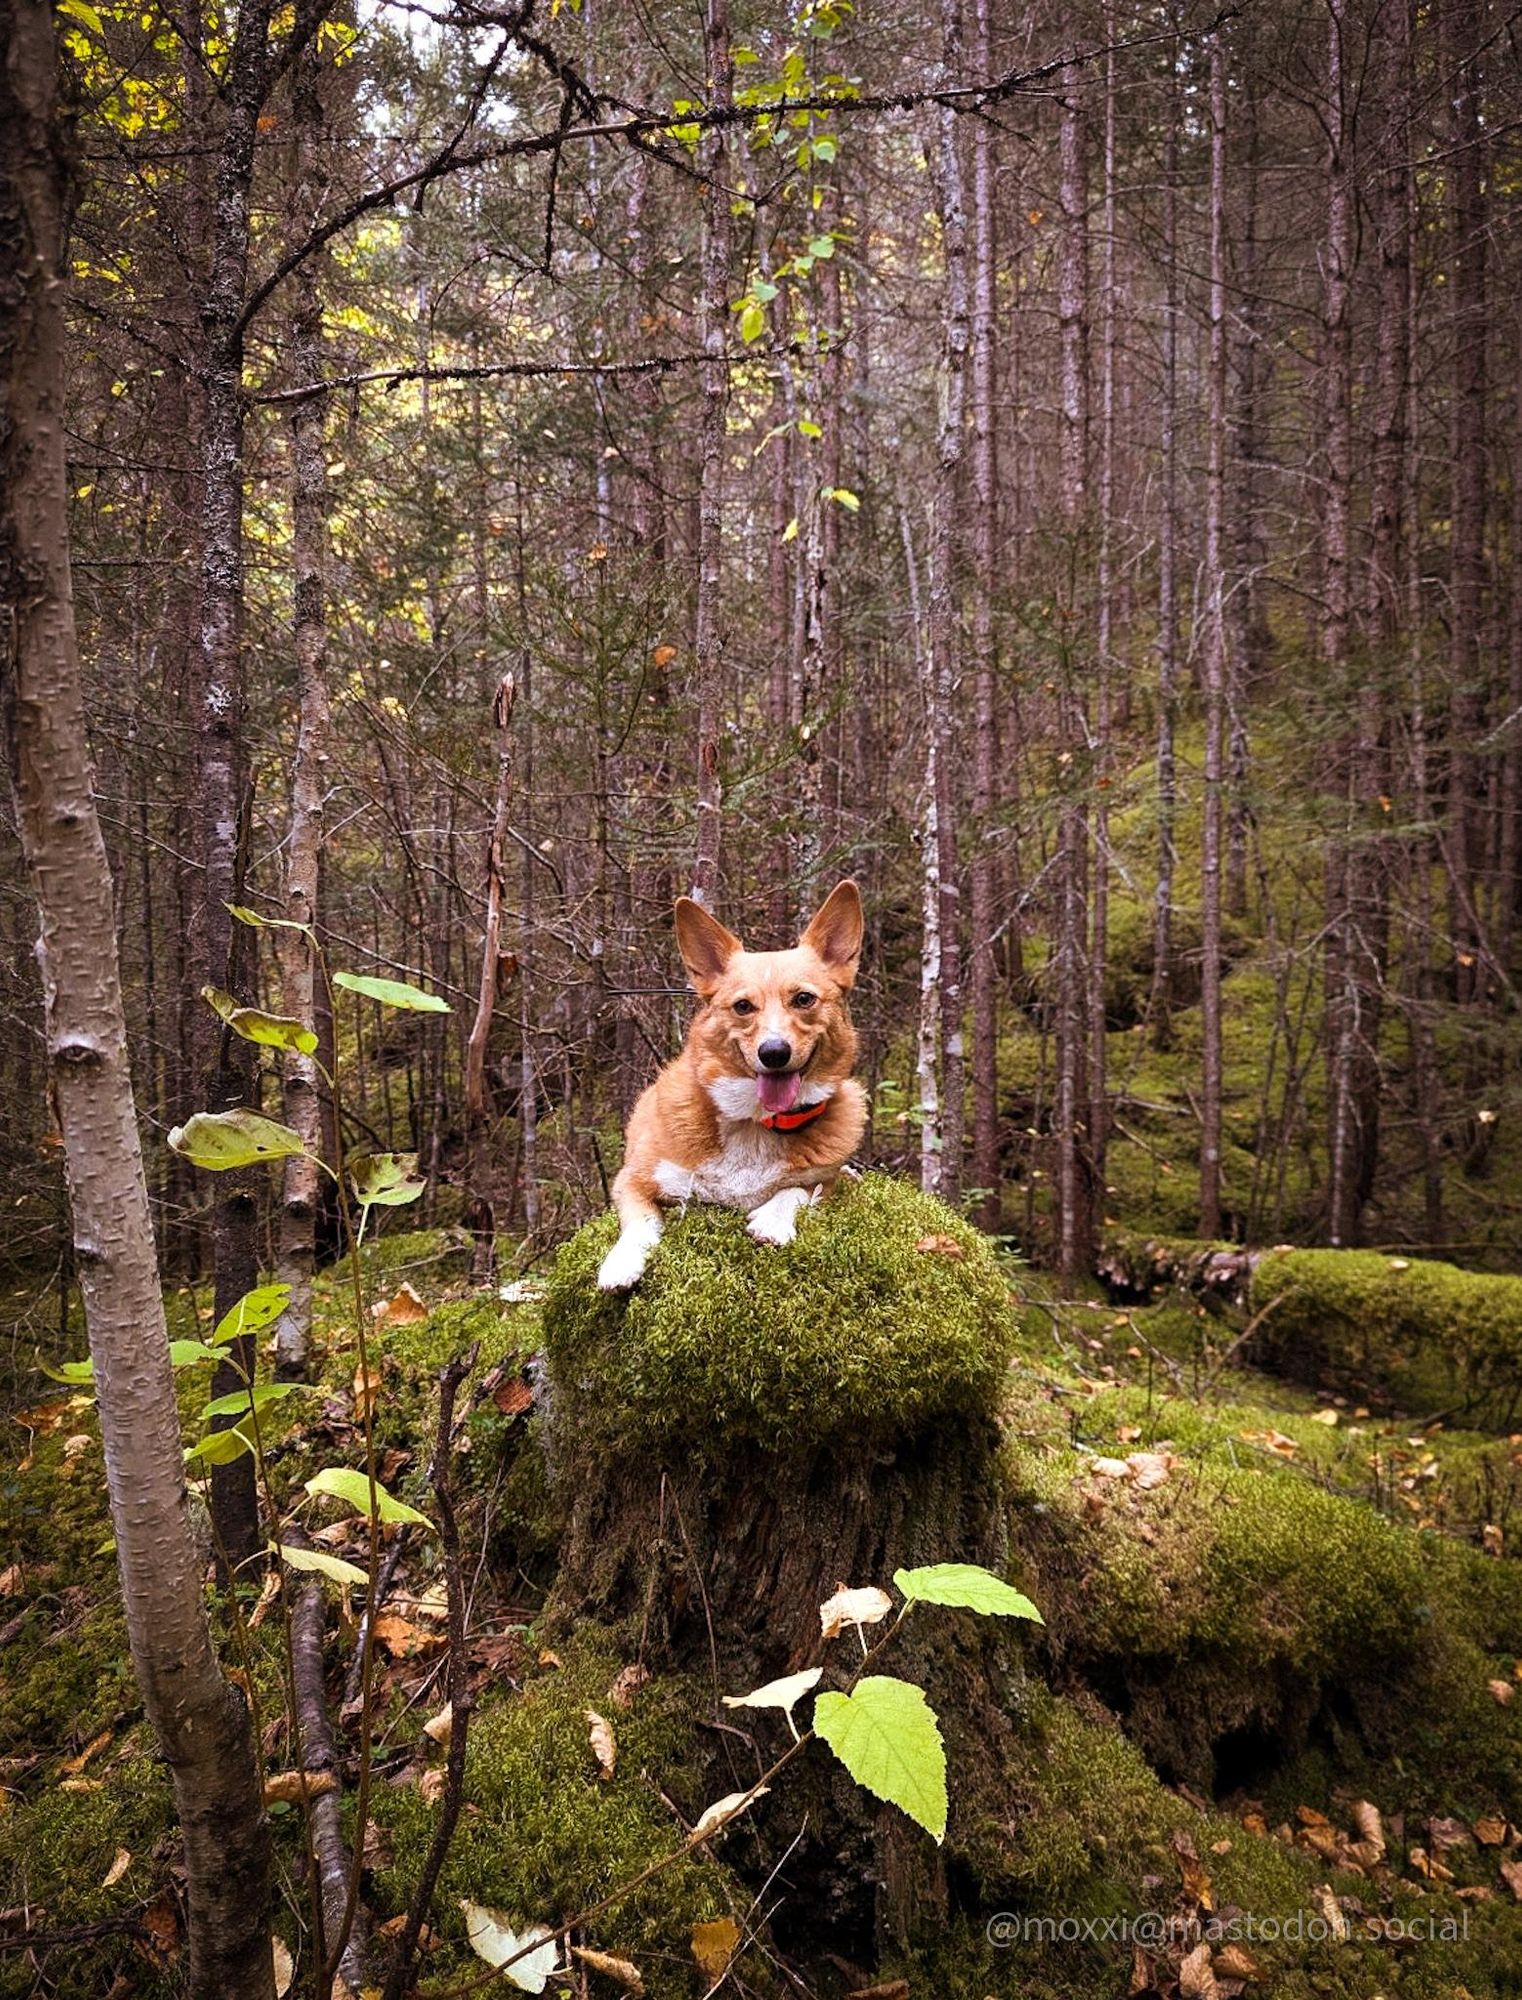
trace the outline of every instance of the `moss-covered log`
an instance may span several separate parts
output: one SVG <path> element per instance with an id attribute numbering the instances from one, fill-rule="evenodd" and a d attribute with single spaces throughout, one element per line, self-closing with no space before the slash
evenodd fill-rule
<path id="1" fill-rule="evenodd" d="M 552 1383 L 550 1433 L 552 1473 L 570 1508 L 553 1613 L 568 1627 L 593 1619 L 624 1636 L 655 1669 L 698 1676 L 716 1702 L 820 1658 L 830 1679 L 844 1679 L 853 1663 L 843 1646 L 821 1652 L 819 1605 L 840 1583 L 888 1585 L 897 1567 L 956 1559 L 1004 1569 L 1008 1545 L 997 1479 L 994 1413 L 1015 1330 L 1008 1287 L 986 1242 L 939 1204 L 900 1184 L 873 1175 L 838 1189 L 783 1251 L 751 1243 L 740 1215 L 703 1207 L 671 1223 L 640 1287 L 625 1300 L 596 1290 L 595 1269 L 613 1234 L 612 1218 L 589 1225 L 561 1254 L 545 1304 L 544 1327 Z M 794 1831 L 807 1814 L 812 1927 L 861 1951 L 881 1923 L 900 1937 L 943 1908 L 944 1878 L 932 1845 L 893 1810 L 875 1806 L 822 1754 L 790 1780 L 774 1810 Z M 942 1719 L 953 1768 L 976 1773 L 1009 1737 L 1018 1665 L 1008 1630 L 949 1612 L 915 1619 L 883 1669 L 922 1683 Z"/>
<path id="2" fill-rule="evenodd" d="M 1522 1409 L 1522 1278 L 1473 1273 L 1447 1263 L 1374 1252 L 1278 1248 L 1250 1251 L 1227 1244 L 1115 1234 L 1107 1239 L 1099 1270 L 1118 1297 L 1146 1300 L 1165 1288 L 1182 1289 L 1217 1309 L 1237 1308 L 1252 1331 L 1242 1357 L 1317 1389 L 1352 1391 L 1365 1400 L 1372 1396 L 1412 1412 L 1450 1414 L 1497 1429 L 1511 1429 Z"/>

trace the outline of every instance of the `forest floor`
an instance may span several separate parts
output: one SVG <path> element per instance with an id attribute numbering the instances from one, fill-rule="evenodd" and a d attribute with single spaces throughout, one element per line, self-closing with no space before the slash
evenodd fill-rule
<path id="1" fill-rule="evenodd" d="M 813 1992 L 840 1994 L 904 1977 L 910 1993 L 1090 2000 L 1128 1992 L 1480 1998 L 1522 1985 L 1522 1577 L 1509 1552 L 1522 1530 L 1522 1442 L 1310 1389 L 1234 1365 L 1234 1322 L 1178 1295 L 1141 1308 L 1062 1298 L 1025 1269 L 1009 1266 L 1012 1362 L 1001 1397 L 999 1457 L 1014 1579 L 1042 1608 L 1013 1715 L 1016 1757 L 996 1788 L 952 1767 L 948 1916 L 939 1939 L 870 1967 L 838 1952 L 795 1966 Z M 456 1467 L 470 1577 L 469 1659 L 477 1693 L 462 1823 L 442 1883 L 424 1991 L 469 1973 L 461 1898 L 527 1921 L 559 1921 L 681 1843 L 704 1800 L 691 1794 L 694 1732 L 708 1724 L 713 1690 L 672 1676 L 647 1679 L 625 1636 L 593 1628 L 547 1638 L 539 1625 L 555 1575 L 563 1503 L 546 1471 L 536 1404 L 537 1286 L 470 1293 L 462 1240 L 434 1232 L 383 1238 L 366 1251 L 378 1452 L 390 1489 L 421 1505 L 442 1361 L 480 1342 Z M 14 1421 L 20 1448 L 0 1476 L 0 1995 L 165 1995 L 176 1991 L 182 1944 L 168 1789 L 137 1704 L 124 1644 L 92 1397 L 33 1375 Z M 381 1926 L 403 1911 L 442 1788 L 443 1591 L 434 1538 L 413 1533 L 379 1623 L 374 1821 L 365 1841 L 365 1896 Z M 700 1968 L 736 1938 L 738 1991 L 784 1991 L 775 1955 L 809 1889 L 780 1872 L 757 1921 L 764 1856 L 742 1828 L 610 1910 L 582 1941 L 637 1965 L 649 1993 L 698 1996 L 713 1982 Z M 322 1282 L 322 1381 L 271 1410 L 270 1476 L 287 1496 L 325 1462 L 356 1462 L 360 1378 L 341 1285 Z M 283 1769 L 284 1619 L 268 1599 L 242 1643 L 268 1769 Z M 300 1958 L 304 1914 L 298 1810 L 275 1802 L 282 1933 Z M 305 1500 L 298 1514 L 329 1553 L 364 1560 L 357 1521 Z M 356 1640 L 347 1612 L 330 1638 L 330 1684 L 338 1704 Z M 202 1328 L 211 1309 L 199 1292 L 170 1298 L 174 1333 Z M 187 1369 L 187 1439 L 206 1386 Z M 1149 1911 L 1174 1927 L 1168 1939 L 1127 1927 Z M 600 1754 L 589 1712 L 611 1727 Z"/>

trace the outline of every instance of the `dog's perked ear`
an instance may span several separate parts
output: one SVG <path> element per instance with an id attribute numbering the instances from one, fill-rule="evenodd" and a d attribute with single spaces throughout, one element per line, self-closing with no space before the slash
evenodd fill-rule
<path id="1" fill-rule="evenodd" d="M 816 952 L 842 987 L 849 988 L 854 981 L 864 936 L 864 917 L 860 893 L 854 881 L 848 879 L 839 883 L 812 919 L 802 935 L 801 943 Z"/>
<path id="2" fill-rule="evenodd" d="M 697 902 L 684 896 L 678 899 L 675 906 L 675 925 L 680 952 L 695 991 L 705 999 L 709 997 L 733 955 L 743 949 L 742 942 Z"/>

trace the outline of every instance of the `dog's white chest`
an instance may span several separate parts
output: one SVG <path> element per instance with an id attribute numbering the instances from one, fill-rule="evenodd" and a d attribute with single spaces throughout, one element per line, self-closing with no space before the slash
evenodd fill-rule
<path id="1" fill-rule="evenodd" d="M 666 1160 L 656 1163 L 653 1176 L 662 1194 L 674 1202 L 692 1199 L 748 1211 L 768 1200 L 791 1180 L 783 1142 L 768 1130 L 753 1122 L 723 1125 L 720 1151 L 694 1169 L 686 1169 Z"/>

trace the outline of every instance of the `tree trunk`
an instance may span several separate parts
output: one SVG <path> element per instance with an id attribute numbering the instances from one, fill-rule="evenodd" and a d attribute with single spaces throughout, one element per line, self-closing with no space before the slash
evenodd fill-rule
<path id="1" fill-rule="evenodd" d="M 324 393 L 296 403 L 289 418 L 293 461 L 292 550 L 294 577 L 293 647 L 297 671 L 298 735 L 292 771 L 283 914 L 292 923 L 315 926 L 319 918 L 317 892 L 330 780 L 331 735 L 327 629 L 328 505 L 325 444 L 328 398 Z M 290 1286 L 290 1301 L 275 1330 L 276 1373 L 284 1379 L 305 1379 L 308 1363 L 317 1221 L 322 1195 L 322 1109 L 316 1056 L 291 1049 L 282 1064 L 284 1121 L 300 1134 L 309 1151 L 284 1160 L 276 1256 L 276 1277 Z M 304 242 L 315 223 L 324 188 L 321 167 L 324 114 L 321 86 L 323 67 L 314 43 L 300 54 L 292 82 L 296 164 L 288 215 L 292 244 Z M 296 271 L 291 353 L 298 386 L 321 381 L 325 364 L 319 258 L 313 255 Z M 316 967 L 314 943 L 298 931 L 276 931 L 284 1013 L 315 1029 Z"/>
<path id="2" fill-rule="evenodd" d="M 1218 1238 L 1222 1228 L 1222 1051 L 1221 1010 L 1223 762 L 1227 676 L 1224 553 L 1225 418 L 1226 414 L 1225 223 L 1226 55 L 1219 31 L 1210 42 L 1210 206 L 1209 329 L 1206 497 L 1204 539 L 1204 588 L 1207 596 L 1203 658 L 1205 713 L 1204 816 L 1202 836 L 1201 983 L 1202 1049 L 1201 1056 L 1200 1235 Z"/>
<path id="3" fill-rule="evenodd" d="M 722 125 L 706 135 L 699 152 L 707 181 L 704 195 L 700 321 L 703 352 L 697 583 L 695 618 L 697 709 L 696 829 L 691 894 L 696 901 L 711 906 L 716 886 L 722 833 L 722 781 L 719 742 L 723 681 L 723 636 L 721 620 L 722 537 L 728 402 L 727 330 L 729 311 L 728 289 L 732 234 L 729 150 Z M 715 107 L 727 106 L 732 100 L 733 72 L 727 0 L 705 0 L 704 43 L 709 92 Z"/>
<path id="4" fill-rule="evenodd" d="M 1178 169 L 1179 108 L 1177 80 L 1170 76 L 1164 195 L 1163 249 L 1166 294 L 1161 334 L 1163 382 L 1161 523 L 1159 552 L 1157 782 L 1158 848 L 1153 930 L 1153 971 L 1149 1005 L 1151 1035 L 1155 1048 L 1166 1051 L 1172 1044 L 1173 898 L 1176 867 L 1176 827 L 1177 583 L 1178 497 L 1177 478 L 1178 372 Z"/>
<path id="5" fill-rule="evenodd" d="M 496 1219 L 495 1180 L 486 1079 L 486 1058 L 501 977 L 501 918 L 512 767 L 510 725 L 515 692 L 514 676 L 507 674 L 499 681 L 493 705 L 493 720 L 498 736 L 498 766 L 492 825 L 488 836 L 486 862 L 486 907 L 477 1008 L 467 1044 L 463 1088 L 467 1169 L 476 1237 L 471 1277 L 476 1285 L 488 1284 L 494 1276 Z"/>
<path id="6" fill-rule="evenodd" d="M 76 1257 L 95 1371 L 108 1489 L 132 1659 L 146 1711 L 170 1765 L 184 1839 L 190 1926 L 190 1991 L 200 2000 L 273 1995 L 268 1902 L 269 1847 L 245 1699 L 223 1679 L 213 1650 L 183 1477 L 180 1429 L 129 1070 L 113 921 L 112 886 L 97 817 L 74 621 L 67 540 L 63 297 L 67 183 L 51 9 L 37 0 L 15 0 L 0 45 L 0 600 L 12 608 L 11 642 L 0 655 L 0 716 L 29 871 L 39 905 L 50 1080 L 64 1145 Z"/>
<path id="7" fill-rule="evenodd" d="M 997 665 L 993 603 L 998 537 L 995 310 L 997 274 L 992 135 L 988 119 L 971 120 L 972 184 L 971 424 L 970 489 L 972 559 L 970 639 L 974 662 L 971 853 L 967 947 L 972 1023 L 973 1179 L 983 1195 L 978 1218 L 986 1229 L 998 1229 L 1001 1218 L 998 1116 L 997 970 L 993 943 L 996 866 L 993 817 L 997 798 Z M 973 0 L 973 33 L 968 65 L 974 75 L 990 74 L 989 0 Z"/>
<path id="8" fill-rule="evenodd" d="M 1091 1166 L 1095 1200 L 1102 1210 L 1108 1134 L 1106 1000 L 1109 887 L 1109 813 L 1114 625 L 1114 529 L 1116 474 L 1116 369 L 1117 347 L 1116 249 L 1116 94 L 1114 53 L 1108 51 L 1104 63 L 1103 216 L 1101 336 L 1099 510 L 1096 654 L 1096 699 L 1094 731 L 1090 940 L 1088 964 L 1088 1094 Z M 1103 40 L 1109 45 L 1114 39 L 1113 0 L 1105 0 Z"/>
<path id="9" fill-rule="evenodd" d="M 953 1206 L 960 1200 L 965 1109 L 964 1009 L 959 846 L 959 757 L 954 741 L 960 678 L 960 642 L 955 565 L 969 337 L 967 224 L 956 114 L 948 105 L 937 112 L 935 166 L 944 255 L 942 382 L 935 485 L 928 562 L 929 729 L 934 751 L 940 911 L 941 1162 L 939 1191 Z M 962 74 L 961 0 L 942 0 L 943 73 L 950 78 Z"/>

